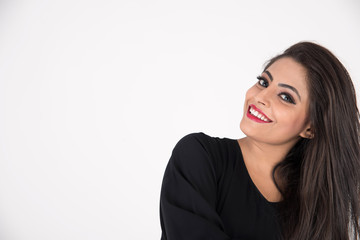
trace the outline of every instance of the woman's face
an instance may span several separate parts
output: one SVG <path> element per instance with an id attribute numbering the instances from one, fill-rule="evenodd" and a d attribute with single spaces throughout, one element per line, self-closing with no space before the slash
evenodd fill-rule
<path id="1" fill-rule="evenodd" d="M 306 77 L 306 69 L 301 65 L 287 56 L 276 61 L 263 72 L 258 78 L 258 82 L 247 91 L 244 106 L 244 114 L 240 124 L 240 127 L 244 134 L 253 139 L 265 143 L 278 145 L 285 144 L 294 144 L 298 141 L 300 137 L 309 137 L 311 132 L 307 131 L 309 124 L 307 120 L 307 115 L 309 104 L 309 100 Z"/>

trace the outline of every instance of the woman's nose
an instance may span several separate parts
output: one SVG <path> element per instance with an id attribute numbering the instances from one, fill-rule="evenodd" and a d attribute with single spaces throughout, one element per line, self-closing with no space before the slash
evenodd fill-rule
<path id="1" fill-rule="evenodd" d="M 268 107 L 270 106 L 270 102 L 271 96 L 270 98 L 271 93 L 271 89 L 267 88 L 265 89 L 264 89 L 257 94 L 255 96 L 255 101 L 260 104 L 265 106 Z"/>

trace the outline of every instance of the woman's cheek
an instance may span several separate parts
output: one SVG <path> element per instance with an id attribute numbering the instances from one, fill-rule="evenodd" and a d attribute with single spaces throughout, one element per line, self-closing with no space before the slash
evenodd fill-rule
<path id="1" fill-rule="evenodd" d="M 279 112 L 278 110 L 276 116 L 277 123 L 281 125 L 284 129 L 284 131 L 288 133 L 289 136 L 293 135 L 297 135 L 302 131 L 305 124 L 305 122 L 304 117 L 300 114 L 296 112 L 289 110 L 290 109 L 279 108 Z"/>

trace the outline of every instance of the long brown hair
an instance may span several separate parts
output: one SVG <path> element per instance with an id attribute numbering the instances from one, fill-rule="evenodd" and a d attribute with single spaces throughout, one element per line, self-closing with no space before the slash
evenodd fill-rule
<path id="1" fill-rule="evenodd" d="M 310 98 L 309 119 L 314 137 L 310 139 L 302 139 L 291 149 L 286 158 L 275 167 L 273 173 L 273 178 L 283 196 L 283 200 L 280 205 L 280 214 L 284 239 L 298 240 L 331 239 L 338 240 L 359 239 L 360 229 L 359 225 L 360 207 L 360 123 L 354 87 L 348 72 L 338 59 L 326 48 L 310 42 L 300 42 L 290 47 L 282 54 L 270 60 L 264 69 L 266 69 L 277 60 L 284 57 L 290 57 L 307 69 L 307 82 Z"/>

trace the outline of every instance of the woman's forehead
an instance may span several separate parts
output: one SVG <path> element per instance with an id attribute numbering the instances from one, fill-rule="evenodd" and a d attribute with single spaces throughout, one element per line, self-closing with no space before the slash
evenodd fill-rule
<path id="1" fill-rule="evenodd" d="M 279 59 L 269 66 L 264 72 L 267 75 L 271 75 L 272 79 L 269 79 L 277 82 L 290 83 L 296 84 L 298 86 L 304 85 L 306 89 L 307 81 L 306 82 L 307 77 L 307 73 L 306 68 L 291 58 L 289 57 L 285 57 Z"/>

